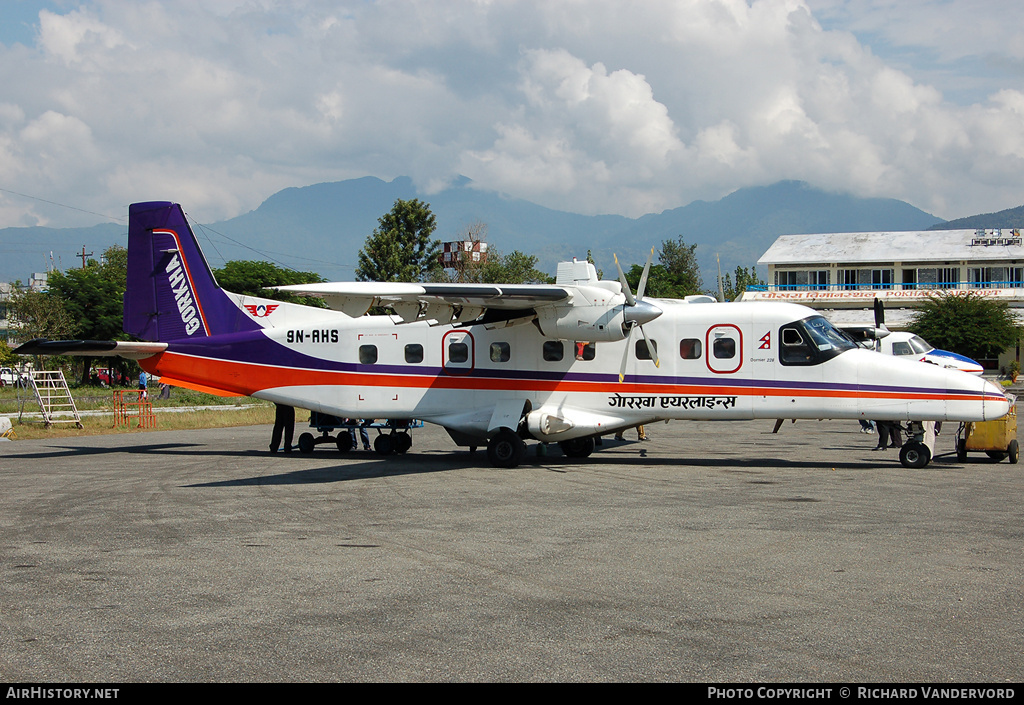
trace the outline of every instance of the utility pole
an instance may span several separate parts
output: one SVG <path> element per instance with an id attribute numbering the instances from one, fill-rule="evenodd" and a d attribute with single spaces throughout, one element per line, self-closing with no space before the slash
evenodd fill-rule
<path id="1" fill-rule="evenodd" d="M 91 252 L 87 253 L 85 251 L 85 247 L 83 244 L 81 253 L 79 255 L 82 259 L 82 268 L 84 269 L 86 266 L 86 257 L 92 256 L 94 253 Z"/>

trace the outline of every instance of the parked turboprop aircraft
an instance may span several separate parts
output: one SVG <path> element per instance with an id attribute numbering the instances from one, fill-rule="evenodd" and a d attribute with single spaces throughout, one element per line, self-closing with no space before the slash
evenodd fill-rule
<path id="1" fill-rule="evenodd" d="M 907 331 L 890 331 L 885 324 L 884 304 L 877 297 L 874 301 L 874 324 L 846 324 L 840 328 L 864 347 L 891 355 L 902 356 L 942 367 L 956 369 L 973 374 L 980 375 L 984 372 L 983 366 L 975 360 L 953 352 L 935 348 L 922 338 Z"/>
<path id="2" fill-rule="evenodd" d="M 999 388 L 973 375 L 863 350 L 812 309 L 785 303 L 702 303 L 706 296 L 686 301 L 644 298 L 646 272 L 634 297 L 620 269 L 620 281 L 598 281 L 593 265 L 576 261 L 559 264 L 555 285 L 335 283 L 280 288 L 323 297 L 330 310 L 228 293 L 218 286 L 179 205 L 155 201 L 130 206 L 128 271 L 123 330 L 145 342 L 83 341 L 29 341 L 17 353 L 118 355 L 138 359 L 142 367 L 171 384 L 225 394 L 248 395 L 342 417 L 418 419 L 443 426 L 459 446 L 486 445 L 492 465 L 514 468 L 523 458 L 525 439 L 559 443 L 567 455 L 584 458 L 594 450 L 596 437 L 640 424 L 669 419 L 865 418 L 907 422 L 912 437 L 899 454 L 906 467 L 923 467 L 931 458 L 923 442 L 920 421 L 981 421 L 1005 416 L 1010 402 Z M 363 315 L 373 306 L 390 307 L 392 315 Z"/>

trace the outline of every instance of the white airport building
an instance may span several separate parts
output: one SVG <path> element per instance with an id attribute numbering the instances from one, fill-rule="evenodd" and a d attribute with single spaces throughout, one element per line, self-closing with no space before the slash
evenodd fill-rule
<path id="1" fill-rule="evenodd" d="M 971 230 L 953 230 L 786 235 L 779 237 L 757 262 L 758 275 L 769 284 L 748 289 L 741 299 L 748 301 L 768 300 L 798 302 L 820 311 L 837 325 L 872 323 L 873 303 L 876 298 L 884 302 L 886 326 L 895 330 L 907 328 L 915 308 L 933 294 L 968 293 L 1006 302 L 1024 325 L 1024 246 L 1019 230 Z M 1020 358 L 1020 343 L 1015 349 L 1008 349 L 996 360 L 981 360 L 986 368 L 996 370 Z"/>

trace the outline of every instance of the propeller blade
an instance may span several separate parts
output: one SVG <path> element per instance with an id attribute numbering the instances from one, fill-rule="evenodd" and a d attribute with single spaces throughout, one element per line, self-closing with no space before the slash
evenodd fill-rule
<path id="1" fill-rule="evenodd" d="M 654 253 L 654 247 L 652 247 L 648 259 L 646 263 L 640 280 L 636 297 L 638 300 L 643 298 Z"/>
<path id="2" fill-rule="evenodd" d="M 641 324 L 639 328 L 643 337 L 649 353 L 657 369 L 661 367 L 656 348 L 649 340 Z"/>
<path id="3" fill-rule="evenodd" d="M 620 366 L 619 377 L 619 382 L 622 383 L 624 381 L 625 373 L 629 352 L 629 345 L 631 336 L 627 336 L 623 354 Z"/>
<path id="4" fill-rule="evenodd" d="M 636 302 L 635 298 L 634 298 L 629 286 L 624 273 L 615 254 L 613 252 L 613 257 L 618 271 L 623 293 L 629 306 L 635 306 Z"/>

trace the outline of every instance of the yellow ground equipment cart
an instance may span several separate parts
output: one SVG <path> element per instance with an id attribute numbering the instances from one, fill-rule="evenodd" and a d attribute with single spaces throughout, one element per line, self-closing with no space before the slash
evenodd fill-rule
<path id="1" fill-rule="evenodd" d="M 989 457 L 999 461 L 1008 458 L 1010 463 L 1017 464 L 1019 457 L 1019 450 L 1017 438 L 1017 425 L 1016 408 L 1015 404 L 1010 406 L 1008 414 L 1002 418 L 990 421 L 965 423 L 957 436 L 956 448 L 958 461 L 964 462 L 969 451 L 984 451 Z"/>

